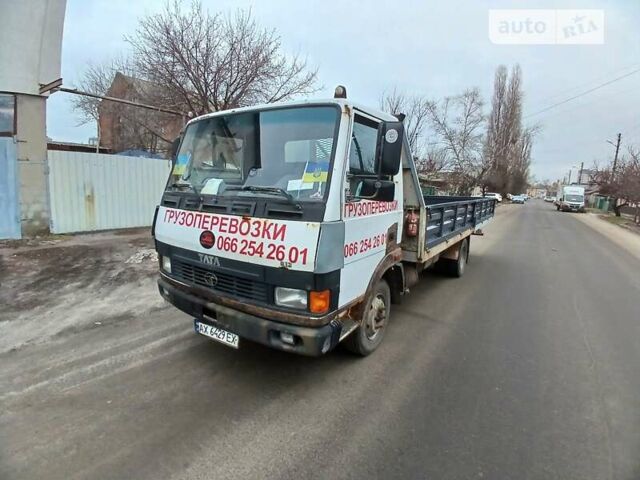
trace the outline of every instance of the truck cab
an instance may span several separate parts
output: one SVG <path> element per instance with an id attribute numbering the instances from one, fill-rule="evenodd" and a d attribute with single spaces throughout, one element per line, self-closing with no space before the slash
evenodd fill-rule
<path id="1" fill-rule="evenodd" d="M 585 212 L 585 192 L 584 187 L 576 186 L 563 186 L 558 195 L 556 202 L 557 209 L 562 211 Z"/>
<path id="2" fill-rule="evenodd" d="M 154 219 L 153 233 L 159 258 L 159 291 L 167 301 L 194 318 L 195 331 L 236 348 L 242 338 L 275 348 L 307 355 L 323 355 L 343 340 L 352 351 L 365 355 L 376 349 L 384 335 L 392 302 L 397 302 L 419 270 L 442 256 L 457 264 L 468 255 L 468 236 L 476 225 L 476 206 L 461 207 L 451 199 L 431 216 L 421 192 L 401 120 L 391 115 L 337 98 L 328 100 L 273 104 L 213 113 L 191 120 L 184 130 L 172 171 Z M 493 200 L 486 200 L 483 209 L 477 208 L 477 214 L 492 215 Z M 434 232 L 431 244 L 426 240 L 429 231 Z"/>

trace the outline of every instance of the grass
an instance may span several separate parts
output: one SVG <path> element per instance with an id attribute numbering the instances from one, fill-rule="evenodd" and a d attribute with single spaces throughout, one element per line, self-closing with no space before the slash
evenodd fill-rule
<path id="1" fill-rule="evenodd" d="M 618 225 L 623 225 L 630 220 L 628 220 L 628 219 L 623 216 L 617 217 L 615 215 L 611 214 L 602 214 L 598 216 L 607 222 Z"/>
<path id="2" fill-rule="evenodd" d="M 634 232 L 640 234 L 640 225 L 634 223 L 632 216 L 624 214 L 618 217 L 611 213 L 597 215 L 602 219 L 612 224 L 617 225 L 621 227 Z"/>

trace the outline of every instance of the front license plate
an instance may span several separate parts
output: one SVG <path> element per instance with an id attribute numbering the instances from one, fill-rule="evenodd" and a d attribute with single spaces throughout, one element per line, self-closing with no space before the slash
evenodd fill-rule
<path id="1" fill-rule="evenodd" d="M 196 332 L 224 344 L 237 349 L 239 346 L 239 338 L 237 334 L 232 333 L 220 328 L 196 321 L 195 322 L 195 328 Z"/>

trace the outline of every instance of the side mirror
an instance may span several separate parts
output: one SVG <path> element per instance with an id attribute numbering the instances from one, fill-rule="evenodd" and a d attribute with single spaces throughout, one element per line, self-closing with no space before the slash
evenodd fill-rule
<path id="1" fill-rule="evenodd" d="M 395 183 L 391 180 L 382 180 L 371 178 L 363 178 L 358 189 L 358 193 L 357 197 L 361 199 L 374 200 L 385 202 L 390 202 L 394 200 L 395 194 Z"/>
<path id="2" fill-rule="evenodd" d="M 397 174 L 400 166 L 404 132 L 404 126 L 402 121 L 386 121 L 381 123 L 379 129 L 377 151 L 378 153 L 377 166 L 378 173 L 382 176 L 392 176 Z"/>
<path id="3" fill-rule="evenodd" d="M 179 148 L 182 137 L 180 134 L 171 144 L 170 149 L 170 159 L 172 162 L 172 164 L 175 164 L 176 160 L 177 153 Z"/>

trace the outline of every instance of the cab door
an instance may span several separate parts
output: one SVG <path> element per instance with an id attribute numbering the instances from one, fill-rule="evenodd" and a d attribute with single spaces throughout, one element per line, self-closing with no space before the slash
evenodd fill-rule
<path id="1" fill-rule="evenodd" d="M 356 110 L 353 117 L 346 175 L 345 174 L 342 216 L 345 225 L 344 266 L 341 274 L 339 306 L 343 306 L 363 296 L 374 271 L 386 254 L 386 246 L 390 235 L 398 235 L 402 214 L 402 185 L 399 172 L 393 177 L 396 186 L 394 201 L 384 202 L 362 198 L 359 176 L 367 175 L 376 176 L 378 133 L 381 121 Z"/>

